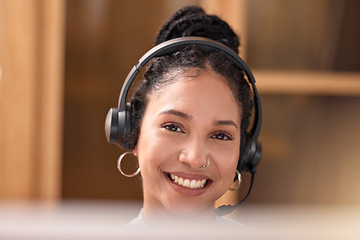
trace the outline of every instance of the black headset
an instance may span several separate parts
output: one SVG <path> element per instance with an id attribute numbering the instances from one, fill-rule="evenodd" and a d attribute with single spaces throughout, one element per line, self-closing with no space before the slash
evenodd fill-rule
<path id="1" fill-rule="evenodd" d="M 130 145 L 125 141 L 125 137 L 130 133 L 131 127 L 131 107 L 130 103 L 125 103 L 130 86 L 141 68 L 146 65 L 149 61 L 155 57 L 161 57 L 175 52 L 187 46 L 195 46 L 204 51 L 220 51 L 224 56 L 230 60 L 245 73 L 253 91 L 255 110 L 254 123 L 248 137 L 243 154 L 239 158 L 237 169 L 240 172 L 245 171 L 254 172 L 260 160 L 262 148 L 261 144 L 258 140 L 261 126 L 262 114 L 261 102 L 255 85 L 255 80 L 250 70 L 243 60 L 232 50 L 226 46 L 220 43 L 210 39 L 199 37 L 182 37 L 178 38 L 172 39 L 157 45 L 151 49 L 140 58 L 139 63 L 132 68 L 125 80 L 120 93 L 118 108 L 111 108 L 107 115 L 105 123 L 105 131 L 108 142 L 116 144 L 125 149 L 132 149 L 135 147 Z"/>

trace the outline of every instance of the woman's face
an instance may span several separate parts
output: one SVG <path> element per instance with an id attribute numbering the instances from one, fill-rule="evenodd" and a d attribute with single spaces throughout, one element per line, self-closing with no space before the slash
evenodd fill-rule
<path id="1" fill-rule="evenodd" d="M 144 202 L 144 211 L 159 210 L 165 210 L 177 215 L 190 215 L 200 213 L 210 209 L 214 210 L 214 202 L 226 192 L 234 178 L 239 154 L 241 113 L 232 93 L 227 84 L 219 76 L 205 70 L 198 77 L 187 77 L 195 71 L 180 75 L 178 80 L 173 83 L 164 86 L 158 91 L 148 95 L 148 104 L 142 120 L 140 135 L 134 153 L 138 158 L 143 180 Z M 209 165 L 205 168 L 201 167 L 209 161 Z"/>

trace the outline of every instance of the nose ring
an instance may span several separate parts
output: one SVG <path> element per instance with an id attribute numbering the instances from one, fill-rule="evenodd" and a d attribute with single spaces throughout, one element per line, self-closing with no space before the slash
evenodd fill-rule
<path id="1" fill-rule="evenodd" d="M 207 163 L 206 165 L 202 165 L 202 168 L 205 168 L 209 166 L 209 161 L 210 160 L 206 159 Z"/>

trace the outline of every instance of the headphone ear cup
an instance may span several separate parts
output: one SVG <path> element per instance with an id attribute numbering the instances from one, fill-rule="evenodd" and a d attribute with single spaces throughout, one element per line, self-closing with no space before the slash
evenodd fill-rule
<path id="1" fill-rule="evenodd" d="M 133 149 L 133 146 L 132 146 L 126 142 L 125 137 L 130 133 L 131 129 L 131 104 L 127 103 L 124 111 L 120 111 L 116 108 L 111 108 L 108 113 L 105 122 L 105 132 L 107 140 L 111 143 L 114 143 L 125 149 L 129 149 L 129 150 Z"/>
<path id="2" fill-rule="evenodd" d="M 244 152 L 241 158 L 239 158 L 237 169 L 239 172 L 246 171 L 251 172 L 257 168 L 255 167 L 259 164 L 261 156 L 262 151 L 262 147 L 261 143 L 257 141 L 249 140 L 246 145 L 245 148 Z"/>
<path id="3" fill-rule="evenodd" d="M 125 107 L 125 111 L 123 111 L 119 112 L 119 127 L 121 130 L 119 136 L 118 134 L 117 142 L 122 148 L 128 150 L 132 150 L 134 147 L 126 141 L 126 137 L 130 134 L 131 130 L 132 122 L 132 107 L 130 103 L 127 103 Z"/>
<path id="4" fill-rule="evenodd" d="M 119 126 L 118 109 L 116 108 L 111 108 L 108 112 L 106 117 L 105 124 L 105 134 L 108 142 L 113 143 L 115 143 L 116 142 L 119 131 Z"/>

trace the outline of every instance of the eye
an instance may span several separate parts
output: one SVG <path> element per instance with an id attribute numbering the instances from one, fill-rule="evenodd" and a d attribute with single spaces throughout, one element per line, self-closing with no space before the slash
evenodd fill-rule
<path id="1" fill-rule="evenodd" d="M 161 127 L 173 132 L 178 132 L 185 133 L 181 126 L 177 124 L 173 123 L 164 123 L 166 124 L 162 124 Z"/>
<path id="2" fill-rule="evenodd" d="M 230 141 L 234 140 L 233 139 L 233 137 L 229 134 L 225 132 L 220 132 L 213 134 L 211 137 L 211 138 L 219 140 Z"/>

